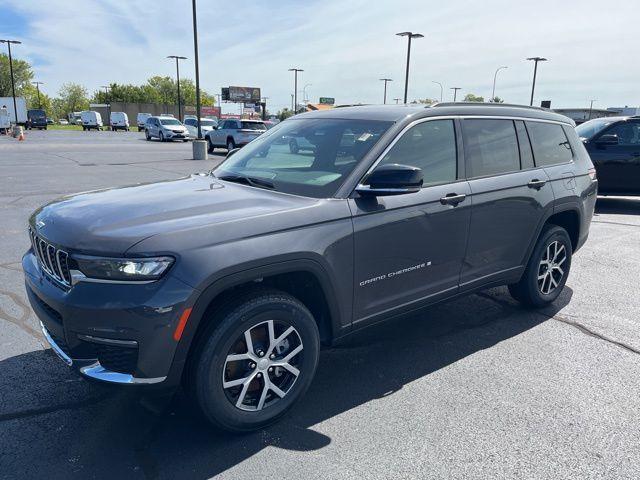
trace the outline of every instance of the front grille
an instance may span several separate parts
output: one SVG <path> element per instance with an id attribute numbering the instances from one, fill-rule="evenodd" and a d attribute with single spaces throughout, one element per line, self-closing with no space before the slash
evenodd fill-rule
<path id="1" fill-rule="evenodd" d="M 121 373 L 132 374 L 134 373 L 137 365 L 138 349 L 137 347 L 123 347 L 100 344 L 95 344 L 98 360 L 101 366 L 108 370 Z"/>
<path id="2" fill-rule="evenodd" d="M 68 287 L 71 287 L 71 279 L 68 262 L 69 258 L 68 253 L 60 249 L 49 243 L 44 239 L 36 234 L 30 226 L 29 229 L 29 234 L 33 250 L 37 258 L 42 269 L 59 282 Z"/>

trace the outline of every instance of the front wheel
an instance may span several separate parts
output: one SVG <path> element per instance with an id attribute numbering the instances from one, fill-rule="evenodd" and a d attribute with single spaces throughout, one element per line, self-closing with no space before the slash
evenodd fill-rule
<path id="1" fill-rule="evenodd" d="M 300 301 L 284 292 L 260 289 L 254 290 L 232 302 L 210 322 L 211 327 L 205 331 L 192 359 L 190 391 L 201 411 L 210 422 L 223 429 L 238 432 L 259 429 L 274 422 L 284 415 L 307 390 L 314 376 L 319 357 L 319 335 L 316 323 L 311 313 Z"/>
<path id="2" fill-rule="evenodd" d="M 158 137 L 160 142 L 165 142 L 165 140 L 163 132 L 161 132 L 163 131 L 159 132 L 159 137 Z"/>
<path id="3" fill-rule="evenodd" d="M 211 137 L 207 137 L 208 151 L 208 153 L 213 154 L 214 152 L 214 146 L 212 142 Z"/>
<path id="4" fill-rule="evenodd" d="M 230 151 L 236 148 L 236 146 L 235 142 L 233 138 L 229 138 L 227 141 L 227 151 Z"/>
<path id="5" fill-rule="evenodd" d="M 566 230 L 560 226 L 552 225 L 546 225 L 543 230 L 531 256 L 521 280 L 515 284 L 509 285 L 509 291 L 514 298 L 527 306 L 537 308 L 543 307 L 554 301 L 560 294 L 567 280 L 571 266 L 572 254 L 572 246 L 570 238 Z"/>

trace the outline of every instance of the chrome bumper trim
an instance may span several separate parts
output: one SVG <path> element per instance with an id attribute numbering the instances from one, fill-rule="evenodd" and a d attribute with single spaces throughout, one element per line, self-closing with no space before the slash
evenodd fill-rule
<path id="1" fill-rule="evenodd" d="M 139 378 L 129 374 L 116 372 L 105 369 L 98 361 L 92 365 L 87 366 L 80 368 L 80 373 L 90 378 L 110 383 L 123 384 L 150 384 L 159 383 L 165 380 L 167 377 L 143 378 Z"/>
<path id="2" fill-rule="evenodd" d="M 55 342 L 51 336 L 42 322 L 40 322 L 41 327 L 43 334 L 45 338 L 59 358 L 63 360 L 68 366 L 72 366 L 73 360 L 67 355 L 62 350 Z"/>

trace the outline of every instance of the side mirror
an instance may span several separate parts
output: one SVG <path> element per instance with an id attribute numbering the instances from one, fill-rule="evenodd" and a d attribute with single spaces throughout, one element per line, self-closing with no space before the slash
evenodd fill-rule
<path id="1" fill-rule="evenodd" d="M 230 158 L 230 157 L 236 153 L 241 149 L 239 148 L 235 148 L 229 151 L 228 152 L 225 158 L 225 160 Z"/>
<path id="2" fill-rule="evenodd" d="M 361 184 L 355 189 L 359 194 L 365 196 L 383 196 L 398 195 L 418 192 L 422 188 L 423 180 L 423 175 L 421 169 L 416 167 L 398 164 L 388 164 L 376 168 L 365 180 L 366 184 Z"/>
<path id="3" fill-rule="evenodd" d="M 595 143 L 599 146 L 617 145 L 619 144 L 619 140 L 617 135 L 608 134 L 604 134 L 597 139 Z"/>

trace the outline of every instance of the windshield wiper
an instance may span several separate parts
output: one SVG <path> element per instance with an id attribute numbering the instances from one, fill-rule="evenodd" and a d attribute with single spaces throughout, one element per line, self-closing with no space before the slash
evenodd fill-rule
<path id="1" fill-rule="evenodd" d="M 226 181 L 240 183 L 244 183 L 251 186 L 270 189 L 275 189 L 275 185 L 271 182 L 267 180 L 259 178 L 235 174 L 230 175 L 224 175 L 216 176 L 216 178 Z"/>

